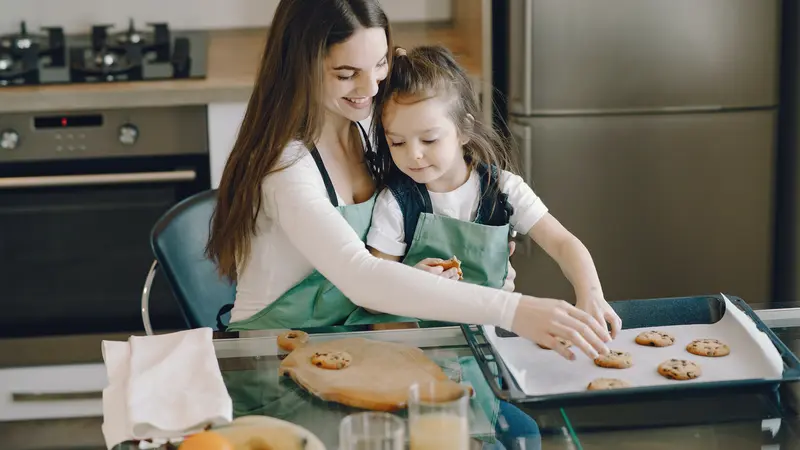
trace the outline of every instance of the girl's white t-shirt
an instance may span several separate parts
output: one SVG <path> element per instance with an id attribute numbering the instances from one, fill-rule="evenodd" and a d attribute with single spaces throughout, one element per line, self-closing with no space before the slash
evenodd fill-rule
<path id="1" fill-rule="evenodd" d="M 403 215 L 399 204 L 389 189 L 384 189 L 377 198 L 367 242 L 369 246 L 383 253 L 394 256 L 404 256 L 406 249 Z M 549 210 L 522 178 L 507 171 L 501 171 L 498 178 L 500 190 L 508 195 L 508 201 L 513 207 L 513 213 L 509 220 L 513 231 L 523 234 L 528 234 L 530 230 Z M 466 183 L 451 192 L 442 193 L 428 191 L 434 214 L 445 216 L 464 221 L 475 221 L 481 195 L 479 175 L 473 169 Z"/>
<path id="2" fill-rule="evenodd" d="M 396 262 L 379 259 L 371 255 L 359 237 L 329 200 L 321 175 L 308 149 L 300 142 L 292 142 L 284 150 L 280 164 L 289 166 L 267 176 L 262 184 L 262 206 L 256 218 L 257 231 L 251 242 L 251 251 L 247 260 L 239 264 L 236 296 L 231 321 L 245 320 L 269 305 L 316 269 L 336 286 L 356 305 L 373 310 L 397 315 L 424 319 L 499 326 L 510 330 L 520 294 L 446 279 Z M 338 197 L 339 205 L 345 205 L 344 199 Z"/>

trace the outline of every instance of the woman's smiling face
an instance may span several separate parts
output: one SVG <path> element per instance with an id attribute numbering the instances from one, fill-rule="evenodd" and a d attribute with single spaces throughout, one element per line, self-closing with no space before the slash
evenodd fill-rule
<path id="1" fill-rule="evenodd" d="M 362 28 L 355 31 L 351 37 L 345 41 L 331 46 L 324 62 L 323 102 L 327 112 L 343 117 L 351 121 L 360 121 L 368 118 L 372 110 L 373 98 L 378 93 L 378 84 L 388 76 L 388 44 L 385 30 L 381 28 Z"/>

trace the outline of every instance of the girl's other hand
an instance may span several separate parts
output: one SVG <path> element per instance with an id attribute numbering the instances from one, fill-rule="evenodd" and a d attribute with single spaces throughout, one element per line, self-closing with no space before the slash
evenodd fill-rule
<path id="1" fill-rule="evenodd" d="M 452 268 L 445 271 L 441 265 L 436 265 L 444 263 L 444 260 L 437 258 L 426 258 L 419 262 L 414 267 L 421 270 L 453 280 L 459 280 L 459 276 L 457 268 Z"/>

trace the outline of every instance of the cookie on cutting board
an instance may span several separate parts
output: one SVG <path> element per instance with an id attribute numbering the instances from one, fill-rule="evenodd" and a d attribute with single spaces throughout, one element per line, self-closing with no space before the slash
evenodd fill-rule
<path id="1" fill-rule="evenodd" d="M 291 330 L 280 334 L 277 338 L 277 345 L 282 349 L 290 352 L 301 346 L 305 345 L 309 339 L 308 333 L 296 330 Z"/>
<path id="2" fill-rule="evenodd" d="M 359 408 L 381 411 L 392 411 L 404 408 L 407 404 L 408 390 L 414 383 L 440 382 L 443 393 L 466 389 L 461 385 L 449 379 L 440 367 L 426 356 L 421 349 L 403 344 L 354 337 L 307 344 L 296 349 L 281 362 L 279 374 L 290 376 L 297 384 L 321 399 Z M 318 367 L 312 362 L 317 354 L 328 354 L 345 353 L 350 357 L 349 363 L 345 368 L 334 370 Z"/>

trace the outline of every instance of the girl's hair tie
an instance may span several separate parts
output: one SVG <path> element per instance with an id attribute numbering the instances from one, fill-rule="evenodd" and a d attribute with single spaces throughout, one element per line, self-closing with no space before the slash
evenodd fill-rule
<path id="1" fill-rule="evenodd" d="M 404 48 L 400 47 L 397 47 L 395 51 L 395 55 L 398 57 L 403 56 L 407 56 L 407 52 Z"/>

